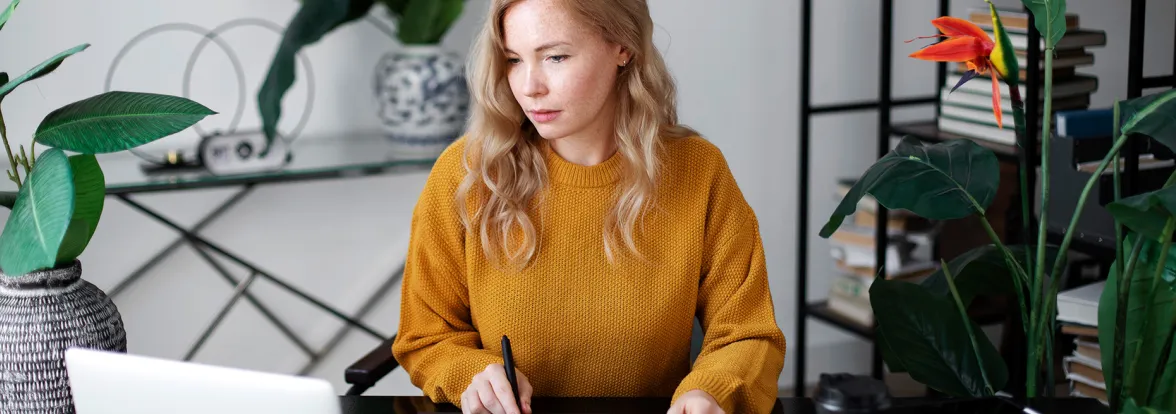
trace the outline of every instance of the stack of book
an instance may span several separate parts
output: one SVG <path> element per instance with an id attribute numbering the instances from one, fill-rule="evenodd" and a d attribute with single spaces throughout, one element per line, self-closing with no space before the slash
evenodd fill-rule
<path id="1" fill-rule="evenodd" d="M 947 76 L 941 92 L 940 115 L 937 121 L 940 130 L 972 138 L 1015 146 L 1014 119 L 1008 85 L 999 81 L 1002 113 L 1001 125 L 997 125 L 993 112 L 991 75 L 987 74 L 969 80 L 953 92 L 951 90 L 968 70 L 965 63 L 949 63 Z M 1106 31 L 1080 28 L 1078 15 L 1066 14 L 1067 33 L 1057 43 L 1053 61 L 1052 111 L 1087 109 L 1090 104 L 1090 96 L 1099 88 L 1098 77 L 1079 72 L 1078 68 L 1094 65 L 1094 56 L 1086 49 L 1106 45 Z M 1020 70 L 1018 88 L 1023 99 L 1028 99 L 1028 89 L 1025 84 L 1028 77 L 1028 14 L 1020 10 L 999 10 L 1003 24 L 1014 48 Z M 987 8 L 970 9 L 968 20 L 983 28 L 994 41 L 991 17 Z M 1044 52 L 1037 54 L 1042 58 L 1035 64 L 1039 69 L 1036 106 L 1038 115 L 1044 110 Z M 1044 50 L 1044 39 L 1040 39 L 1039 50 Z M 1034 104 L 1026 102 L 1026 106 Z"/>
<path id="2" fill-rule="evenodd" d="M 1071 396 L 1085 397 L 1099 399 L 1104 405 L 1109 405 L 1105 381 L 1101 364 L 1101 351 L 1099 346 L 1097 325 L 1098 315 L 1098 302 L 1106 282 L 1100 281 L 1058 293 L 1057 302 L 1057 319 L 1062 325 L 1062 333 L 1074 336 L 1074 351 L 1063 358 L 1063 370 L 1070 389 Z"/>
<path id="3" fill-rule="evenodd" d="M 869 300 L 869 288 L 876 275 L 875 237 L 877 218 L 877 204 L 875 199 L 867 195 L 860 200 L 856 210 L 830 238 L 830 253 L 838 271 L 829 291 L 827 305 L 830 311 L 864 326 L 871 326 L 875 323 Z M 938 268 L 932 254 L 934 238 L 937 228 L 932 222 L 902 210 L 887 210 L 887 252 L 882 271 L 887 279 L 899 279 L 917 282 Z M 845 196 L 854 183 L 854 179 L 840 179 L 838 183 L 837 192 L 838 200 Z"/>

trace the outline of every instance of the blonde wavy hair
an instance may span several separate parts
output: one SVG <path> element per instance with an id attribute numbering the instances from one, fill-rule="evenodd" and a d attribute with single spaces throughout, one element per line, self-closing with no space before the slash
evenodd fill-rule
<path id="1" fill-rule="evenodd" d="M 467 66 L 467 77 L 473 102 L 463 157 L 467 174 L 457 190 L 456 199 L 462 221 L 468 230 L 476 223 L 484 252 L 490 261 L 522 268 L 533 259 L 539 247 L 538 233 L 528 210 L 548 181 L 542 139 L 530 125 L 512 93 L 506 75 L 503 19 L 508 8 L 519 0 L 493 0 L 487 18 L 473 47 Z M 615 261 L 616 240 L 621 240 L 630 252 L 640 257 L 633 234 L 638 221 L 652 203 L 659 172 L 662 140 L 693 135 L 694 131 L 677 123 L 676 88 L 663 59 L 653 43 L 654 26 L 645 0 L 562 0 L 563 5 L 582 23 L 595 28 L 607 41 L 624 47 L 631 55 L 629 62 L 619 70 L 615 87 L 616 111 L 615 138 L 623 161 L 624 177 L 617 187 L 615 205 L 606 218 L 602 231 L 605 253 L 610 261 Z M 470 193 L 475 193 L 477 202 L 470 204 Z M 472 205 L 474 218 L 468 213 Z"/>

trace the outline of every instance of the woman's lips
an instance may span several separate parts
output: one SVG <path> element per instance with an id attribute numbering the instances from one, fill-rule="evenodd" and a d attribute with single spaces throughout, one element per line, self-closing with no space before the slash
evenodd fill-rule
<path id="1" fill-rule="evenodd" d="M 556 119 L 561 112 L 557 110 L 534 110 L 530 112 L 532 118 L 535 122 L 542 123 L 550 122 Z"/>

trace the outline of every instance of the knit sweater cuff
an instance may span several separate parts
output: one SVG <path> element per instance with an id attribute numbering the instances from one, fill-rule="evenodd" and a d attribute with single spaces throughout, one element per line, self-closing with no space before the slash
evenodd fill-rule
<path id="1" fill-rule="evenodd" d="M 689 391 L 697 389 L 705 392 L 715 399 L 726 414 L 736 414 L 736 399 L 740 380 L 736 376 L 719 371 L 701 370 L 695 370 L 686 376 L 679 385 L 672 398 L 674 402 L 682 395 Z"/>
<path id="2" fill-rule="evenodd" d="M 435 387 L 439 388 L 431 396 L 434 401 L 440 403 L 450 403 L 460 407 L 462 393 L 467 389 L 474 376 L 485 370 L 488 365 L 496 363 L 502 364 L 502 358 L 486 350 L 477 350 L 448 358 L 449 362 L 438 374 L 438 379 L 435 383 Z"/>

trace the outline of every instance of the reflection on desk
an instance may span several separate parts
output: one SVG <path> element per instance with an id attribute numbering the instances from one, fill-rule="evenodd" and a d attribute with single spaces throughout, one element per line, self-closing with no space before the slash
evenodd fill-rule
<path id="1" fill-rule="evenodd" d="M 670 399 L 658 398 L 537 398 L 533 401 L 534 413 L 539 414 L 549 413 L 580 414 L 609 413 L 664 413 L 669 407 Z M 1017 414 L 1022 412 L 1020 408 L 1007 401 L 996 399 L 900 398 L 896 398 L 887 414 L 929 414 L 934 413 Z M 411 414 L 434 413 L 460 413 L 460 409 L 448 404 L 434 404 L 425 397 L 377 396 L 343 396 L 341 400 L 344 414 Z M 1109 409 L 1095 399 L 1066 397 L 1062 398 L 1035 400 L 1031 407 L 1041 414 L 1078 414 L 1109 413 Z M 817 410 L 811 399 L 797 398 L 780 398 L 771 414 L 818 414 Z"/>

